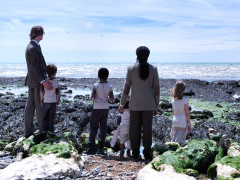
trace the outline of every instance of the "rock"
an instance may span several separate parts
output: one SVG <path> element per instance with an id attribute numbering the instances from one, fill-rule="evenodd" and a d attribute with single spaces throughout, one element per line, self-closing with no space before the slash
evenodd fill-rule
<path id="1" fill-rule="evenodd" d="M 7 144 L 4 149 L 4 151 L 8 151 L 12 152 L 14 149 L 14 145 L 15 147 L 16 142 L 12 142 L 8 144 Z"/>
<path id="2" fill-rule="evenodd" d="M 222 108 L 223 106 L 220 104 L 216 104 L 216 107 Z"/>
<path id="3" fill-rule="evenodd" d="M 159 107 L 162 109 L 168 109 L 172 108 L 172 103 L 171 103 L 166 100 L 162 102 L 159 104 Z"/>
<path id="4" fill-rule="evenodd" d="M 226 119 L 229 120 L 240 121 L 240 111 L 236 111 L 238 112 L 229 113 L 231 114 L 227 115 Z"/>
<path id="5" fill-rule="evenodd" d="M 228 149 L 227 154 L 230 156 L 234 156 L 232 157 L 239 156 L 240 158 L 240 143 L 234 142 L 235 143 L 231 143 L 230 147 Z"/>
<path id="6" fill-rule="evenodd" d="M 153 147 L 152 146 L 152 150 L 153 156 L 154 158 L 163 153 L 169 150 L 168 146 L 164 144 L 160 143 L 155 143 Z"/>
<path id="7" fill-rule="evenodd" d="M 190 175 L 194 174 L 196 177 L 197 173 L 197 172 L 202 173 L 206 172 L 206 171 L 210 164 L 214 162 L 215 155 L 217 154 L 217 149 L 216 142 L 209 140 L 192 140 L 188 142 L 187 141 L 186 146 L 179 148 L 175 151 L 167 151 L 161 155 L 153 159 L 152 164 L 153 168 L 157 170 L 161 170 L 160 165 L 164 164 L 168 164 L 173 166 L 178 173 L 189 173 Z"/>
<path id="8" fill-rule="evenodd" d="M 66 176 L 71 178 L 75 178 L 80 177 L 80 172 L 83 165 L 83 162 L 80 155 L 78 153 L 79 147 L 75 138 L 70 132 L 66 132 L 61 136 L 49 139 L 41 134 L 36 136 L 30 136 L 28 139 L 22 138 L 10 146 L 15 146 L 11 149 L 20 151 L 17 155 L 17 159 L 19 160 L 23 159 L 22 161 L 13 163 L 6 168 L 0 171 L 0 177 L 12 179 L 30 179 L 34 179 L 38 178 L 43 179 L 53 178 L 57 179 L 62 176 Z M 30 148 L 28 148 L 29 152 L 26 152 L 23 147 L 26 144 L 30 146 Z M 24 159 L 25 156 L 31 156 Z"/>
<path id="9" fill-rule="evenodd" d="M 211 133 L 216 134 L 217 132 L 215 129 L 211 128 L 209 128 L 208 131 L 209 135 Z"/>
<path id="10" fill-rule="evenodd" d="M 191 89 L 190 91 L 185 92 L 184 91 L 183 96 L 195 96 L 195 94 Z"/>
<path id="11" fill-rule="evenodd" d="M 168 149 L 172 151 L 175 151 L 182 146 L 178 145 L 180 144 L 176 142 L 166 142 L 165 144 L 168 148 Z"/>
<path id="12" fill-rule="evenodd" d="M 211 111 L 207 110 L 203 110 L 202 113 L 203 114 L 210 116 L 208 117 L 213 117 L 213 113 Z"/>
<path id="13" fill-rule="evenodd" d="M 69 94 L 72 94 L 72 90 L 68 90 L 63 93 Z"/>
<path id="14" fill-rule="evenodd" d="M 76 95 L 75 94 L 74 99 L 84 99 L 84 96 L 82 95 Z"/>
<path id="15" fill-rule="evenodd" d="M 61 158 L 57 158 L 55 154 L 51 154 L 49 155 L 34 155 L 30 157 L 26 158 L 19 162 L 15 162 L 9 165 L 4 169 L 0 171 L 0 177 L 3 179 L 48 179 L 50 176 L 53 179 L 60 179 L 61 176 L 66 176 L 71 178 L 75 178 L 79 177 L 79 171 L 80 171 L 82 167 L 80 167 L 78 162 L 76 162 L 73 158 L 67 159 Z"/>
<path id="16" fill-rule="evenodd" d="M 195 178 L 187 175 L 185 174 L 176 173 L 176 172 L 172 166 L 171 165 L 167 165 L 165 164 L 161 166 L 162 171 L 157 171 L 152 168 L 151 164 L 149 164 L 144 167 L 144 168 L 140 170 L 137 176 L 138 179 L 141 180 L 150 180 L 148 179 L 155 180 L 160 180 L 158 179 L 165 180 L 170 180 L 168 179 L 176 180 L 174 179 L 181 180 L 195 180 Z"/>
<path id="17" fill-rule="evenodd" d="M 212 178 L 223 179 L 232 179 L 238 177 L 240 177 L 240 165 L 239 167 L 240 161 L 240 156 L 234 157 L 230 156 L 226 156 L 222 158 L 221 159 L 210 166 L 207 171 L 208 177 Z"/>

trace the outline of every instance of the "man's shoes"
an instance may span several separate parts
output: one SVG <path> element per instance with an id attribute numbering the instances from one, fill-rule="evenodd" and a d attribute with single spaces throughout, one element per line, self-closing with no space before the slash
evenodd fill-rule
<path id="1" fill-rule="evenodd" d="M 56 136 L 57 135 L 53 132 L 48 131 L 47 133 L 47 137 L 48 139 L 51 138 L 55 138 Z"/>
<path id="2" fill-rule="evenodd" d="M 136 161 L 138 161 L 142 160 L 141 156 L 139 155 L 134 155 L 133 153 L 132 158 Z"/>
<path id="3" fill-rule="evenodd" d="M 84 152 L 85 154 L 90 155 L 94 155 L 95 153 L 95 152 L 94 148 L 89 148 L 85 151 Z"/>
<path id="4" fill-rule="evenodd" d="M 145 164 L 149 164 L 151 161 L 151 159 L 145 159 Z"/>
<path id="5" fill-rule="evenodd" d="M 102 149 L 98 149 L 96 154 L 105 155 L 106 155 L 108 154 L 104 152 L 104 149 L 100 148 Z"/>
<path id="6" fill-rule="evenodd" d="M 33 135 L 34 137 L 34 134 L 27 134 L 29 135 L 25 135 L 25 137 L 26 139 Z"/>

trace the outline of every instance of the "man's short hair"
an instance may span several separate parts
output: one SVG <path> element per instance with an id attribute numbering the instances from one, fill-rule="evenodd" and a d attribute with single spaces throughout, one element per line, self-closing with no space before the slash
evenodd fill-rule
<path id="1" fill-rule="evenodd" d="M 33 26 L 29 35 L 31 40 L 32 40 L 38 36 L 42 36 L 44 33 L 45 35 L 43 27 L 39 26 Z"/>

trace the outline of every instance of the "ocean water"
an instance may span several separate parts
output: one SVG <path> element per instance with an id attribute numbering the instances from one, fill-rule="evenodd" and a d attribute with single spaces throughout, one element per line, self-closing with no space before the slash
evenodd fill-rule
<path id="1" fill-rule="evenodd" d="M 160 78 L 166 79 L 170 78 L 177 79 L 198 79 L 210 81 L 217 80 L 239 80 L 240 76 L 240 63 L 153 63 L 153 65 L 157 66 Z M 78 78 L 93 78 L 97 77 L 97 73 L 99 68 L 104 67 L 108 68 L 110 73 L 109 78 L 125 78 L 126 76 L 127 67 L 133 64 L 119 63 L 100 63 L 96 64 L 86 63 L 85 64 L 81 63 L 75 63 L 73 64 L 56 64 L 58 70 L 57 77 Z M 6 64 L 0 64 L 0 77 L 25 77 L 27 72 L 27 68 L 26 64 L 10 64 L 4 63 Z"/>

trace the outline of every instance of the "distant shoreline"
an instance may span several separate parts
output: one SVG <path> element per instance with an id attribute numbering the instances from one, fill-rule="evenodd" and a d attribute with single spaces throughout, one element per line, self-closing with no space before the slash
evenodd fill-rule
<path id="1" fill-rule="evenodd" d="M 186 91 L 193 91 L 195 94 L 194 98 L 201 99 L 205 101 L 226 102 L 234 102 L 234 94 L 240 95 L 240 80 L 236 81 L 237 80 L 222 80 L 209 82 L 204 80 L 194 79 L 184 79 L 187 85 Z M 57 77 L 61 85 L 66 87 L 77 88 L 91 89 L 93 84 L 99 80 L 96 78 L 73 78 Z M 25 77 L 0 77 L 0 86 L 7 86 L 24 87 L 25 81 Z M 159 78 L 160 88 L 160 96 L 170 96 L 171 90 L 175 84 L 176 79 L 165 79 Z M 125 78 L 109 78 L 108 81 L 116 92 L 122 92 L 125 81 Z"/>

